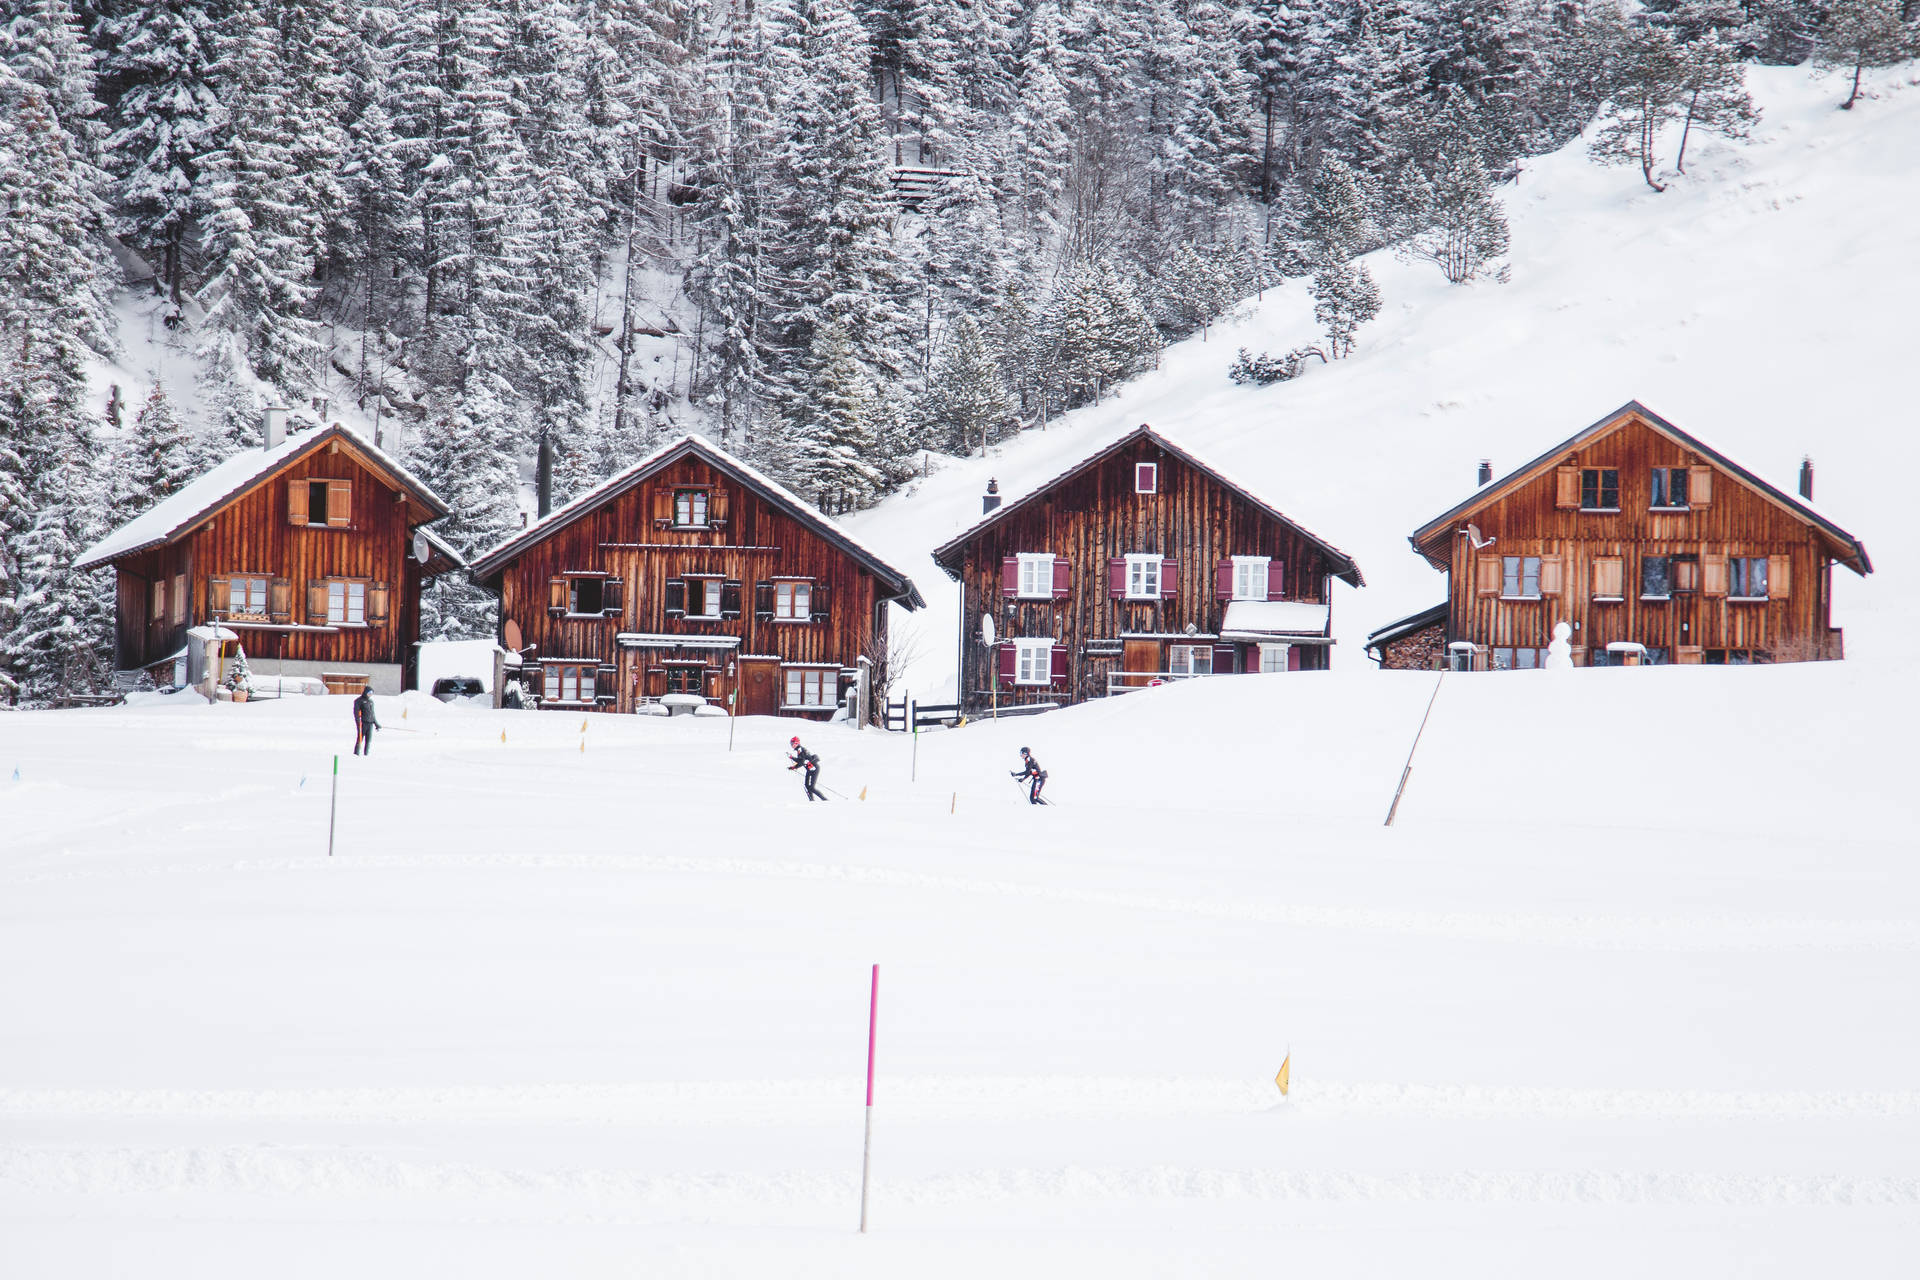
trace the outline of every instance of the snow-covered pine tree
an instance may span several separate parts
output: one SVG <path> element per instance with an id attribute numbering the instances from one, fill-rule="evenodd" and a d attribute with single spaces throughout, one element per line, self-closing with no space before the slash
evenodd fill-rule
<path id="1" fill-rule="evenodd" d="M 77 418 L 56 434 L 61 438 L 37 478 L 37 511 L 14 548 L 19 576 L 9 614 L 11 625 L 0 642 L 7 662 L 28 701 L 41 701 L 65 695 L 95 693 L 106 687 L 112 659 L 112 570 L 75 571 L 74 563 L 103 530 L 101 495 L 93 474 L 92 430 Z"/>
<path id="2" fill-rule="evenodd" d="M 513 436 L 505 407 L 498 403 L 486 381 L 476 379 L 476 394 L 458 410 L 431 415 L 411 437 L 406 465 L 448 503 L 452 513 L 435 527 L 437 533 L 470 558 L 491 549 L 520 529 L 520 473 L 511 453 Z M 458 575 L 442 575 L 422 595 L 422 639 L 478 638 L 492 635 L 495 600 Z"/>
<path id="3" fill-rule="evenodd" d="M 941 448 L 962 455 L 978 445 L 982 450 L 1016 421 L 1017 405 L 1003 378 L 1000 355 L 970 315 L 963 314 L 948 328 L 941 357 L 924 400 L 924 412 Z"/>
<path id="4" fill-rule="evenodd" d="M 181 421 L 163 384 L 156 383 L 130 428 L 113 469 L 114 518 L 127 519 L 181 490 L 202 471 L 202 460 L 194 438 Z"/>
<path id="5" fill-rule="evenodd" d="M 1326 261 L 1314 274 L 1311 287 L 1315 303 L 1315 318 L 1327 334 L 1330 356 L 1337 360 L 1351 354 L 1357 329 L 1377 315 L 1381 304 L 1379 291 L 1363 262 L 1351 260 L 1346 262 Z"/>
<path id="6" fill-rule="evenodd" d="M 795 487 L 829 510 L 838 511 L 862 507 L 878 497 L 885 479 L 877 445 L 885 427 L 882 400 L 859 358 L 854 344 L 839 323 L 830 321 L 814 329 L 807 394 L 796 398 L 786 423 L 784 471 Z"/>
<path id="7" fill-rule="evenodd" d="M 1069 99 L 1065 75 L 1071 56 L 1065 44 L 1064 24 L 1057 0 L 1039 0 L 1029 17 L 1021 59 L 1009 145 L 1011 154 L 1007 182 L 1016 215 L 1020 254 L 1033 263 L 1060 231 L 1060 202 L 1068 184 L 1074 157 L 1074 108 Z"/>
<path id="8" fill-rule="evenodd" d="M 1302 87 L 1307 75 L 1306 54 L 1311 5 L 1300 0 L 1254 0 L 1235 15 L 1235 32 L 1242 66 L 1251 76 L 1252 104 L 1257 116 L 1258 191 L 1261 202 L 1271 210 L 1282 182 L 1292 178 L 1301 131 L 1295 127 L 1300 108 Z M 1271 220 L 1269 216 L 1263 236 L 1271 237 Z"/>
<path id="9" fill-rule="evenodd" d="M 1859 100 L 1862 75 L 1867 68 L 1888 66 L 1920 54 L 1920 7 L 1911 0 L 1835 0 L 1818 32 L 1814 52 L 1815 64 L 1849 73 L 1848 92 L 1839 108 L 1849 110 Z"/>
<path id="10" fill-rule="evenodd" d="M 1448 89 L 1447 101 L 1431 131 L 1411 148 L 1412 174 L 1406 180 L 1413 189 L 1401 192 L 1401 201 L 1413 230 L 1400 249 L 1405 256 L 1434 262 L 1451 283 L 1465 283 L 1482 274 L 1507 252 L 1510 234 L 1500 203 L 1491 191 L 1492 183 L 1483 163 L 1479 113 L 1462 88 L 1456 85 Z"/>
<path id="11" fill-rule="evenodd" d="M 1658 193 L 1666 187 L 1654 177 L 1658 162 L 1657 145 L 1664 127 L 1679 116 L 1686 98 L 1686 74 L 1679 42 L 1670 28 L 1637 19 L 1626 22 L 1615 44 L 1606 102 L 1601 111 L 1602 126 L 1589 145 L 1589 155 L 1600 164 L 1638 164 L 1647 185 Z"/>
<path id="12" fill-rule="evenodd" d="M 1369 216 L 1371 202 L 1358 173 L 1335 157 L 1324 155 L 1314 173 L 1300 230 L 1308 246 L 1308 258 L 1319 263 L 1342 262 L 1372 247 L 1375 232 Z"/>

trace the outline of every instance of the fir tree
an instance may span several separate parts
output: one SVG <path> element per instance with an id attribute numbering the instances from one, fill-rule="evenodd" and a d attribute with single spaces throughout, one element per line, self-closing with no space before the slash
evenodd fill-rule
<path id="1" fill-rule="evenodd" d="M 16 545 L 18 584 L 3 645 L 7 660 L 28 700 L 45 700 L 66 695 L 98 692 L 105 686 L 112 657 L 112 591 L 110 570 L 75 571 L 75 561 L 103 530 L 86 433 L 75 426 L 38 477 L 38 510 Z"/>
<path id="2" fill-rule="evenodd" d="M 815 371 L 808 391 L 788 424 L 786 473 L 795 485 L 834 511 L 865 505 L 877 496 L 884 481 L 876 447 L 883 429 L 881 398 L 859 360 L 853 342 L 838 324 L 829 322 L 816 330 L 809 363 Z"/>
<path id="3" fill-rule="evenodd" d="M 506 415 L 484 390 L 460 411 L 441 413 L 429 418 L 412 438 L 407 460 L 409 468 L 450 505 L 451 515 L 434 528 L 442 537 L 470 558 L 493 548 L 519 529 L 519 470 L 511 454 L 512 432 L 504 426 Z M 493 634 L 494 599 L 463 579 L 443 574 L 422 597 L 422 637 L 434 639 L 477 638 Z"/>
<path id="4" fill-rule="evenodd" d="M 1920 10 L 1909 0 L 1836 0 L 1818 34 L 1814 52 L 1816 64 L 1850 72 L 1848 94 L 1839 107 L 1849 111 L 1859 98 L 1862 75 L 1866 68 L 1887 66 L 1915 56 L 1920 50 Z"/>
<path id="5" fill-rule="evenodd" d="M 1679 43 L 1669 28 L 1645 22 L 1633 22 L 1626 25 L 1615 50 L 1607 102 L 1602 111 L 1602 126 L 1589 147 L 1589 154 L 1600 164 L 1638 164 L 1647 185 L 1658 193 L 1666 186 L 1655 179 L 1658 141 L 1665 126 L 1679 116 L 1686 97 L 1686 72 Z"/>
<path id="6" fill-rule="evenodd" d="M 1381 305 L 1379 291 L 1364 264 L 1355 260 L 1342 263 L 1329 261 L 1321 266 L 1314 274 L 1311 287 L 1315 303 L 1315 319 L 1327 333 L 1330 356 L 1336 360 L 1351 354 L 1357 329 L 1377 315 Z"/>
<path id="7" fill-rule="evenodd" d="M 977 444 L 982 450 L 1014 423 L 1017 406 L 1003 379 L 1000 357 L 971 316 L 962 315 L 948 330 L 942 356 L 924 401 L 928 423 L 938 431 L 942 447 L 954 453 L 965 453 Z"/>
<path id="8" fill-rule="evenodd" d="M 195 440 L 181 422 L 163 385 L 157 383 L 132 425 L 116 468 L 116 517 L 129 518 L 183 489 L 203 469 Z"/>

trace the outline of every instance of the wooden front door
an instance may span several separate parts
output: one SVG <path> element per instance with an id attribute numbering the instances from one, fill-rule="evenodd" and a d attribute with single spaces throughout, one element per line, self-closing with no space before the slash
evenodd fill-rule
<path id="1" fill-rule="evenodd" d="M 1126 640 L 1124 644 L 1123 669 L 1131 673 L 1154 673 L 1164 670 L 1160 642 L 1152 640 Z M 1133 687 L 1144 686 L 1151 682 L 1148 676 L 1138 675 L 1127 678 L 1126 684 Z"/>
<path id="2" fill-rule="evenodd" d="M 754 715 L 775 715 L 779 707 L 779 682 L 780 674 L 778 661 L 773 659 L 741 659 L 738 663 L 738 675 L 740 698 L 739 714 Z"/>

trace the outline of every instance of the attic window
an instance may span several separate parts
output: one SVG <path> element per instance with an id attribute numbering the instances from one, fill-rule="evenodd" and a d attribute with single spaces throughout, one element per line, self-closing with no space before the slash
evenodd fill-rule
<path id="1" fill-rule="evenodd" d="M 1137 494 L 1153 494 L 1157 492 L 1157 463 L 1137 463 L 1135 467 L 1135 490 Z"/>
<path id="2" fill-rule="evenodd" d="M 675 526 L 685 528 L 701 528 L 708 526 L 709 498 L 707 491 L 698 489 L 682 489 L 675 492 Z"/>

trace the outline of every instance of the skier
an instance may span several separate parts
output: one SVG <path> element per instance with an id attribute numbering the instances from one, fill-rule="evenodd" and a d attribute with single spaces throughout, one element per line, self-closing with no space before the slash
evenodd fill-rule
<path id="1" fill-rule="evenodd" d="M 1023 762 L 1023 769 L 1009 775 L 1016 779 L 1030 779 L 1030 803 L 1037 805 L 1046 803 L 1041 797 L 1041 792 L 1048 775 L 1032 756 L 1028 748 L 1022 747 L 1019 752 Z"/>
<path id="2" fill-rule="evenodd" d="M 820 761 L 817 755 L 806 750 L 797 735 L 790 739 L 790 746 L 793 751 L 789 771 L 804 769 L 805 793 L 810 803 L 815 800 L 826 800 L 816 791 Z"/>
<path id="3" fill-rule="evenodd" d="M 373 698 L 369 689 L 363 689 L 352 703 L 352 712 L 356 730 L 354 754 L 370 754 L 373 731 L 379 727 L 375 713 Z"/>

